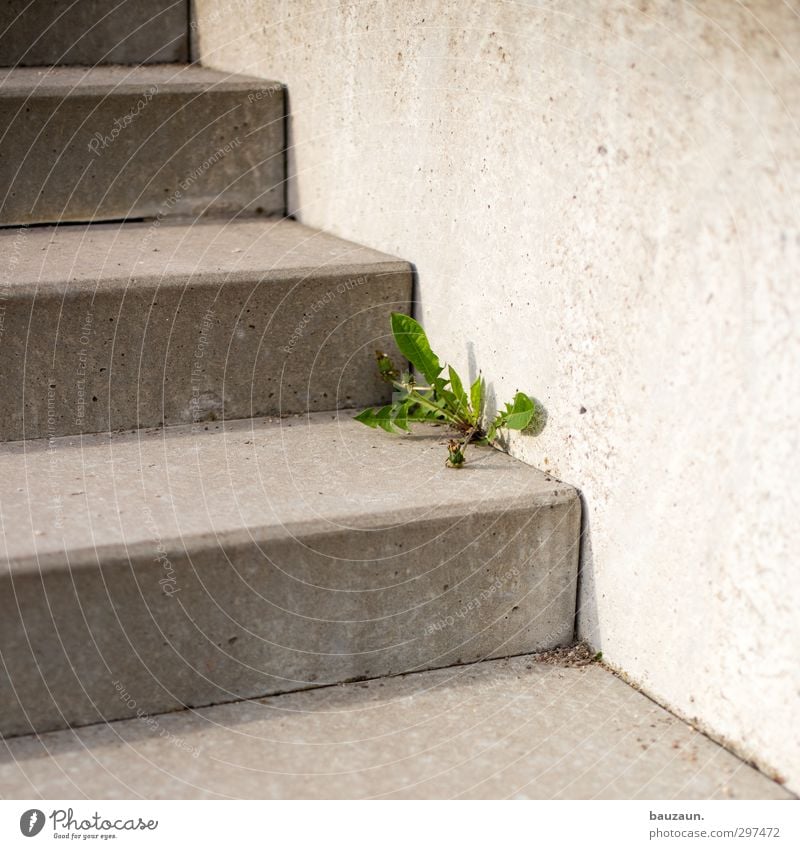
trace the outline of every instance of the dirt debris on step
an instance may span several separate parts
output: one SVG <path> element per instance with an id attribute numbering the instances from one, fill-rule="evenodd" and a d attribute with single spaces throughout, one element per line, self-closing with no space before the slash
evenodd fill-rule
<path id="1" fill-rule="evenodd" d="M 531 658 L 534 662 L 565 667 L 582 667 L 600 661 L 603 653 L 594 651 L 586 642 L 581 641 L 571 646 L 560 647 L 550 650 L 533 654 Z"/>

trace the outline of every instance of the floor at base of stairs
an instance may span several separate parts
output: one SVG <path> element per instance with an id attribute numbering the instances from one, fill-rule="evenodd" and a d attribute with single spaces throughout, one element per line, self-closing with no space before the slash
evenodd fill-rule
<path id="1" fill-rule="evenodd" d="M 0 796 L 7 799 L 226 798 L 524 798 L 547 799 L 628 798 L 790 798 L 786 790 L 639 693 L 599 665 L 560 668 L 522 657 L 336 686 L 261 699 L 0 741 Z"/>

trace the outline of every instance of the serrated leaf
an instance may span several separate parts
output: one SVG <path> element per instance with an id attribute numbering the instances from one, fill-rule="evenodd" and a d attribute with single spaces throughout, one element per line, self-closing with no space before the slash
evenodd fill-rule
<path id="1" fill-rule="evenodd" d="M 407 401 L 399 404 L 395 404 L 393 408 L 393 424 L 402 431 L 409 432 L 408 421 L 408 414 L 409 404 Z"/>
<path id="2" fill-rule="evenodd" d="M 519 391 L 514 398 L 513 404 L 509 405 L 508 411 L 504 417 L 504 426 L 510 429 L 517 430 L 522 430 L 527 427 L 533 416 L 535 408 L 533 400 L 529 396 Z"/>
<path id="3" fill-rule="evenodd" d="M 401 313 L 391 313 L 391 320 L 392 331 L 398 347 L 403 354 L 428 381 L 434 386 L 443 368 L 437 356 L 432 350 L 426 334 L 420 324 L 409 316 Z"/>
<path id="4" fill-rule="evenodd" d="M 373 408 L 367 408 L 356 416 L 355 415 L 355 420 L 372 428 L 376 428 L 378 425 Z"/>
<path id="5" fill-rule="evenodd" d="M 431 408 L 425 404 L 417 404 L 413 411 L 418 421 L 426 420 L 432 422 L 437 422 L 442 420 L 445 414 L 441 407 L 441 402 L 434 399 L 427 403 L 435 405 Z"/>
<path id="6" fill-rule="evenodd" d="M 393 409 L 392 405 L 386 405 L 378 410 L 374 417 L 377 425 L 389 433 L 396 433 L 392 422 L 392 413 Z"/>
<path id="7" fill-rule="evenodd" d="M 483 388 L 481 375 L 479 374 L 475 381 L 472 384 L 470 388 L 470 398 L 472 410 L 476 421 L 479 421 L 482 414 L 482 402 Z"/>
<path id="8" fill-rule="evenodd" d="M 463 384 L 458 374 L 452 366 L 448 366 L 450 384 L 455 401 L 463 415 L 469 419 L 469 403 L 467 395 L 464 389 Z"/>

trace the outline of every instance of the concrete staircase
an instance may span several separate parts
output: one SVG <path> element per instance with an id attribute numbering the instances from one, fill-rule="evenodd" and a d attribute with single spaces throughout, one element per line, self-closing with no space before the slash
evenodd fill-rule
<path id="1" fill-rule="evenodd" d="M 395 439 L 353 423 L 350 409 L 387 400 L 387 387 L 375 378 L 372 350 L 386 348 L 390 311 L 412 309 L 412 272 L 408 263 L 316 231 L 285 218 L 285 95 L 281 85 L 178 63 L 189 55 L 186 3 L 94 1 L 55 20 L 54 4 L 10 2 L 0 14 L 0 88 L 0 253 L 5 259 L 0 289 L 0 559 L 0 734 L 10 736 L 119 719 L 531 652 L 567 643 L 573 636 L 580 514 L 576 491 L 498 452 L 479 448 L 463 471 L 445 470 L 441 432 Z"/>

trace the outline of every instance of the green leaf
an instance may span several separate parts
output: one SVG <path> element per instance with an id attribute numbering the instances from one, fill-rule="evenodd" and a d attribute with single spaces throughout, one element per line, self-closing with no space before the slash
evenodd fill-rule
<path id="1" fill-rule="evenodd" d="M 440 416 L 430 411 L 420 409 L 408 413 L 407 417 L 407 421 L 412 422 L 424 422 L 434 424 L 443 424 L 444 422 Z"/>
<path id="2" fill-rule="evenodd" d="M 409 432 L 408 421 L 408 414 L 409 404 L 407 400 L 398 404 L 395 404 L 393 408 L 394 414 L 393 421 L 395 426 L 399 429 L 406 432 Z"/>
<path id="3" fill-rule="evenodd" d="M 379 427 L 390 433 L 405 432 L 409 431 L 408 421 L 423 421 L 433 423 L 440 423 L 440 415 L 437 411 L 421 409 L 412 398 L 406 398 L 389 406 L 385 406 L 377 410 L 370 408 L 363 410 L 354 419 L 372 428 Z"/>
<path id="4" fill-rule="evenodd" d="M 431 384 L 435 385 L 443 368 L 437 356 L 432 350 L 427 337 L 421 325 L 409 316 L 401 313 L 391 313 L 391 320 L 392 331 L 399 349 L 404 355 Z"/>
<path id="5" fill-rule="evenodd" d="M 431 400 L 442 408 L 447 407 L 453 415 L 460 416 L 460 406 L 456 395 L 452 392 L 444 388 L 436 389 Z"/>
<path id="6" fill-rule="evenodd" d="M 378 423 L 375 417 L 375 411 L 371 408 L 367 408 L 355 417 L 355 420 L 372 428 L 377 428 Z"/>
<path id="7" fill-rule="evenodd" d="M 395 431 L 392 422 L 392 411 L 393 409 L 391 405 L 386 405 L 378 410 L 375 416 L 375 420 L 377 425 L 389 433 L 394 433 Z"/>
<path id="8" fill-rule="evenodd" d="M 514 430 L 522 430 L 527 427 L 533 416 L 535 407 L 532 399 L 524 393 L 519 392 L 514 397 L 513 404 L 509 405 L 506 413 L 504 416 L 504 426 Z"/>
<path id="9" fill-rule="evenodd" d="M 454 419 L 454 415 L 447 410 L 445 400 L 436 397 L 435 393 L 428 391 L 415 390 L 411 398 L 421 408 L 429 411 L 437 418 L 445 418 Z"/>
<path id="10" fill-rule="evenodd" d="M 512 402 L 507 403 L 504 411 L 499 412 L 491 423 L 486 437 L 491 442 L 495 437 L 497 430 L 503 427 L 515 430 L 522 430 L 528 426 L 535 413 L 535 405 L 532 399 L 524 393 L 518 391 Z"/>
<path id="11" fill-rule="evenodd" d="M 469 401 L 461 380 L 459 376 L 452 366 L 448 366 L 450 385 L 457 405 L 465 418 L 470 418 L 469 411 Z"/>
<path id="12" fill-rule="evenodd" d="M 480 420 L 482 413 L 482 399 L 483 391 L 481 374 L 479 374 L 475 381 L 472 384 L 470 390 L 470 395 L 471 405 L 475 421 L 477 422 Z"/>

